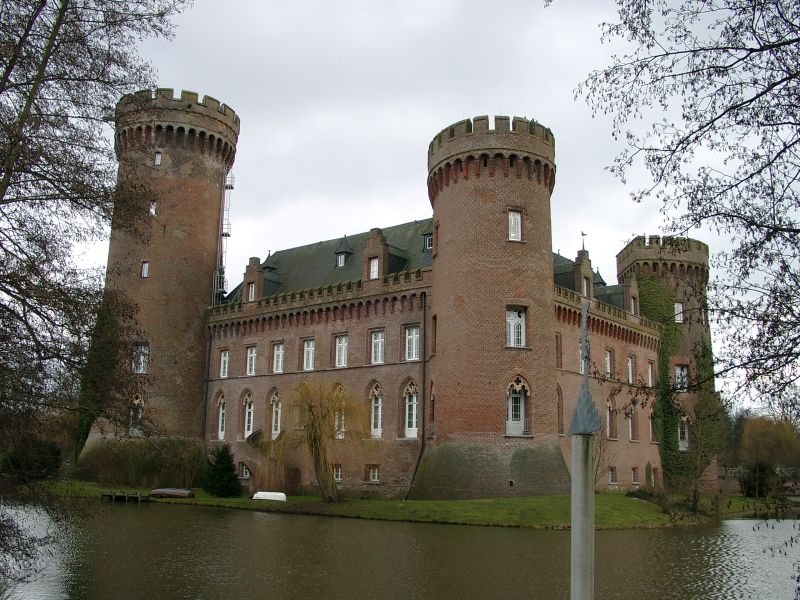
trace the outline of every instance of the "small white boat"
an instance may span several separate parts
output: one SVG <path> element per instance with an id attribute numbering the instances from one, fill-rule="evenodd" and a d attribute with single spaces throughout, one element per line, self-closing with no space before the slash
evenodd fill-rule
<path id="1" fill-rule="evenodd" d="M 252 498 L 254 500 L 265 500 L 280 501 L 285 502 L 287 499 L 285 493 L 277 492 L 271 492 L 259 491 L 254 494 Z"/>

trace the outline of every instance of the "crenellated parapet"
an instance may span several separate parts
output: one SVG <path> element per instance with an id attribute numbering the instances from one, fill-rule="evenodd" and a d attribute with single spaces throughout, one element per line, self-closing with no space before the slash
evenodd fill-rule
<path id="1" fill-rule="evenodd" d="M 116 105 L 116 121 L 115 148 L 118 158 L 123 153 L 133 149 L 143 149 L 175 147 L 208 155 L 229 167 L 233 164 L 240 125 L 239 117 L 230 107 L 207 95 L 201 101 L 197 93 L 183 90 L 176 99 L 172 88 L 160 88 L 154 91 L 144 90 L 124 96 Z"/>
<path id="2" fill-rule="evenodd" d="M 709 270 L 709 249 L 706 243 L 689 238 L 676 236 L 654 236 L 637 236 L 617 254 L 617 276 L 620 283 L 624 282 L 632 273 L 639 274 L 654 273 L 661 276 L 687 278 L 707 283 Z"/>
<path id="3" fill-rule="evenodd" d="M 441 190 L 462 180 L 475 179 L 483 177 L 509 177 L 524 178 L 544 186 L 552 192 L 555 182 L 555 165 L 554 161 L 555 143 L 552 132 L 538 123 L 519 117 L 495 116 L 495 129 L 489 129 L 489 116 L 479 116 L 457 122 L 442 130 L 430 143 L 428 153 L 429 176 L 428 181 L 429 198 L 432 204 Z"/>

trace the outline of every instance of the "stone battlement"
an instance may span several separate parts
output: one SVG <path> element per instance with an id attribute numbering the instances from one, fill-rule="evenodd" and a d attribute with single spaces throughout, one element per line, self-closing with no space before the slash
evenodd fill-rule
<path id="1" fill-rule="evenodd" d="M 695 239 L 677 236 L 637 236 L 624 247 L 617 255 L 617 268 L 618 278 L 620 282 L 631 272 L 653 272 L 679 274 L 693 274 L 704 278 L 708 277 L 709 251 L 708 245 Z"/>
<path id="2" fill-rule="evenodd" d="M 193 112 L 204 115 L 219 121 L 231 129 L 238 136 L 240 125 L 240 118 L 231 107 L 206 94 L 201 101 L 197 92 L 182 90 L 179 97 L 175 97 L 173 88 L 159 88 L 155 90 L 142 90 L 126 95 L 117 103 L 116 110 L 117 119 L 126 114 L 132 112 L 150 109 L 150 108 Z"/>
<path id="3" fill-rule="evenodd" d="M 497 153 L 503 154 L 520 153 L 542 158 L 552 163 L 554 159 L 555 142 L 552 132 L 540 124 L 520 117 L 495 116 L 494 130 L 489 128 L 489 116 L 478 116 L 460 121 L 445 128 L 432 139 L 428 151 L 428 167 L 431 172 L 442 164 L 461 155 L 472 155 L 475 160 L 483 156 L 492 157 Z"/>

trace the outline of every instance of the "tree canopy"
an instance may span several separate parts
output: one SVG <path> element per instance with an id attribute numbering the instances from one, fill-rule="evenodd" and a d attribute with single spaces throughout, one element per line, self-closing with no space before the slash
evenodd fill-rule
<path id="1" fill-rule="evenodd" d="M 661 200 L 671 233 L 688 234 L 699 228 L 712 229 L 730 241 L 730 247 L 715 251 L 717 276 L 711 284 L 712 311 L 725 336 L 725 347 L 717 360 L 717 374 L 729 374 L 738 385 L 762 400 L 777 401 L 800 377 L 800 120 L 800 3 L 794 0 L 616 0 L 618 20 L 602 25 L 604 41 L 619 39 L 630 51 L 614 56 L 606 67 L 591 73 L 578 89 L 595 113 L 611 115 L 614 136 L 624 136 L 627 146 L 610 167 L 624 181 L 634 165 L 644 165 L 653 182 L 632 194 L 636 202 L 655 196 Z"/>

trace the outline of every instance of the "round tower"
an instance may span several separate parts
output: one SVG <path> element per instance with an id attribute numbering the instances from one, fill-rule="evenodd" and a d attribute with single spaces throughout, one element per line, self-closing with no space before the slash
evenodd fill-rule
<path id="1" fill-rule="evenodd" d="M 493 130 L 486 115 L 456 123 L 442 130 L 430 143 L 428 154 L 428 189 L 433 211 L 433 273 L 431 303 L 433 323 L 430 367 L 433 402 L 431 421 L 437 442 L 489 442 L 497 447 L 527 443 L 557 431 L 554 315 L 550 198 L 555 181 L 554 138 L 547 128 L 523 118 L 495 117 Z"/>
<path id="2" fill-rule="evenodd" d="M 206 379 L 206 337 L 203 318 L 216 293 L 215 278 L 220 259 L 220 236 L 228 234 L 221 227 L 225 180 L 234 160 L 240 120 L 233 110 L 208 95 L 201 101 L 196 93 L 184 91 L 175 99 L 172 89 L 144 90 L 121 98 L 116 108 L 115 150 L 119 162 L 117 188 L 121 203 L 114 209 L 106 286 L 121 291 L 138 306 L 137 321 L 139 332 L 134 370 L 147 377 L 150 385 L 147 402 L 148 413 L 170 435 L 202 437 L 204 418 L 204 383 Z"/>

